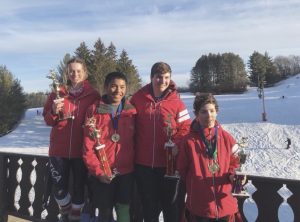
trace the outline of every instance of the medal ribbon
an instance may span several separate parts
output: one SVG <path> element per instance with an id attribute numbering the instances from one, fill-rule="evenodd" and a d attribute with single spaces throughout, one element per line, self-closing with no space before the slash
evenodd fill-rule
<path id="1" fill-rule="evenodd" d="M 218 127 L 216 126 L 214 127 L 215 131 L 215 134 L 213 138 L 212 139 L 213 143 L 211 144 L 207 139 L 205 136 L 203 131 L 201 127 L 199 131 L 199 132 L 201 140 L 203 141 L 206 147 L 206 153 L 210 159 L 216 160 L 217 158 L 217 143 L 218 131 Z"/>
<path id="2" fill-rule="evenodd" d="M 112 108 L 111 111 L 111 116 L 113 127 L 115 130 L 116 132 L 118 128 L 118 120 L 123 107 L 122 102 L 121 102 L 118 107 L 116 112 L 116 114 Z"/>

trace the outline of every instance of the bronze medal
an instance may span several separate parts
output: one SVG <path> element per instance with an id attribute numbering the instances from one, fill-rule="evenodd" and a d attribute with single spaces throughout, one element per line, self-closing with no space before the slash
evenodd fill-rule
<path id="1" fill-rule="evenodd" d="M 111 140 L 116 143 L 120 140 L 120 135 L 116 133 L 115 133 L 111 136 Z"/>
<path id="2" fill-rule="evenodd" d="M 220 167 L 218 163 L 216 162 L 211 163 L 213 164 L 208 164 L 208 168 L 211 173 L 214 174 L 220 170 Z"/>

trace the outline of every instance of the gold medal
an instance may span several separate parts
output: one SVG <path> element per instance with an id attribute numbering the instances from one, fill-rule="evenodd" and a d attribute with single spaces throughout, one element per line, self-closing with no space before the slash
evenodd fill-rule
<path id="1" fill-rule="evenodd" d="M 111 140 L 116 143 L 117 142 L 120 140 L 120 135 L 116 133 L 115 133 L 111 136 Z"/>
<path id="2" fill-rule="evenodd" d="M 213 162 L 212 164 L 208 164 L 208 168 L 211 173 L 214 174 L 220 170 L 220 167 L 218 163 L 214 161 Z"/>

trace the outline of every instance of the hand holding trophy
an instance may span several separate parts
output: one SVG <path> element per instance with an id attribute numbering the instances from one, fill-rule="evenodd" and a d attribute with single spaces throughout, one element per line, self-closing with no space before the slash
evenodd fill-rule
<path id="1" fill-rule="evenodd" d="M 249 196 L 249 195 L 245 189 L 244 186 L 246 183 L 247 177 L 245 172 L 243 172 L 243 165 L 244 165 L 246 161 L 247 155 L 244 150 L 247 145 L 247 139 L 246 137 L 242 137 L 240 142 L 238 143 L 239 149 L 238 155 L 240 163 L 240 167 L 238 171 L 237 169 L 235 176 L 234 175 L 233 188 L 233 196 Z"/>
<path id="2" fill-rule="evenodd" d="M 165 177 L 170 178 L 178 178 L 179 180 L 179 174 L 176 170 L 175 172 L 175 155 L 178 153 L 176 144 L 172 141 L 173 129 L 171 125 L 171 115 L 168 116 L 168 117 L 166 129 L 166 132 L 168 140 L 165 144 L 164 146 L 166 151 L 166 172 Z"/>
<path id="3" fill-rule="evenodd" d="M 57 73 L 52 69 L 47 76 L 47 78 L 52 80 L 52 84 L 51 85 L 52 91 L 56 94 L 56 98 L 53 102 L 53 106 L 52 107 L 53 113 L 57 114 L 59 116 L 59 120 L 63 120 L 64 118 L 64 111 L 63 113 L 64 107 L 64 98 L 60 97 L 60 86 L 62 85 L 57 78 Z"/>
<path id="4" fill-rule="evenodd" d="M 104 148 L 105 148 L 105 144 L 101 144 L 100 142 L 101 132 L 96 127 L 96 119 L 93 117 L 92 117 L 87 120 L 86 127 L 87 125 L 90 129 L 91 130 L 90 135 L 96 142 L 95 152 L 97 157 L 100 162 L 101 166 L 105 176 L 108 177 L 109 181 L 105 181 L 109 183 L 117 174 L 117 169 L 111 170 L 109 162 Z"/>
<path id="5" fill-rule="evenodd" d="M 59 81 L 57 77 L 58 77 L 58 75 L 56 71 L 52 69 L 47 76 L 47 78 L 52 80 L 52 84 L 51 85 L 52 91 L 56 94 L 56 98 L 53 102 L 52 109 L 54 114 L 57 114 L 59 118 L 58 117 L 58 121 L 60 121 L 68 119 L 74 119 L 74 114 L 73 116 L 70 112 L 66 114 L 64 111 L 64 98 L 60 96 L 61 86 L 62 88 L 64 84 Z"/>

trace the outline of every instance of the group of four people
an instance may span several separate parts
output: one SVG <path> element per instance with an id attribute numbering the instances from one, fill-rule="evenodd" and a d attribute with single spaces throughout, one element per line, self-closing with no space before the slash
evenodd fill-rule
<path id="1" fill-rule="evenodd" d="M 66 75 L 68 80 L 67 84 L 58 88 L 55 92 L 51 93 L 44 107 L 43 115 L 46 123 L 52 127 L 50 138 L 49 157 L 49 169 L 54 189 L 54 196 L 59 206 L 62 221 L 80 221 L 80 214 L 84 204 L 84 188 L 87 181 L 91 200 L 93 208 L 98 208 L 102 222 L 111 222 L 113 207 L 115 209 L 118 222 L 129 222 L 133 189 L 135 182 L 140 198 L 144 222 L 158 222 L 161 210 L 165 222 L 194 221 L 230 221 L 238 211 L 236 199 L 231 194 L 232 184 L 235 171 L 239 166 L 236 143 L 230 134 L 223 130 L 216 120 L 218 109 L 217 102 L 212 94 L 200 94 L 195 97 L 194 106 L 194 112 L 196 117 L 192 123 L 187 109 L 177 93 L 175 84 L 171 79 L 171 68 L 167 63 L 158 62 L 153 65 L 151 71 L 151 82 L 139 90 L 130 98 L 126 98 L 127 79 L 125 74 L 118 72 L 109 73 L 105 79 L 103 97 L 87 82 L 87 68 L 82 59 L 74 58 L 68 62 Z M 175 178 L 177 196 L 169 185 L 174 180 L 165 178 L 168 159 L 166 142 L 172 142 L 172 156 L 177 164 L 172 165 L 180 176 L 181 183 L 179 188 Z M 72 197 L 68 190 L 70 170 L 73 172 L 73 187 Z"/>

